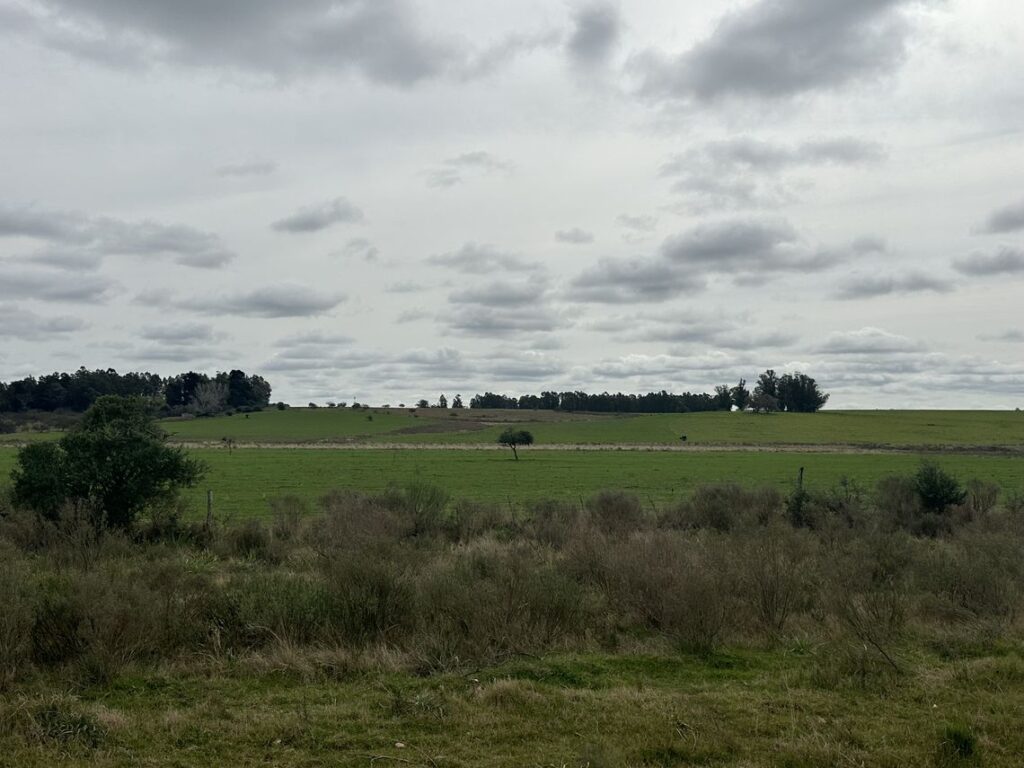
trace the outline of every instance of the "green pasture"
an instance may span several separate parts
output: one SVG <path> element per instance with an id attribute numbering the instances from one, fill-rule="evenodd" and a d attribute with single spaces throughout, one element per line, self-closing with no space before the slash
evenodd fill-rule
<path id="1" fill-rule="evenodd" d="M 912 454 L 820 454 L 728 452 L 702 453 L 615 451 L 521 451 L 522 459 L 514 462 L 509 452 L 462 450 L 441 451 L 405 450 L 313 450 L 268 448 L 264 449 L 198 449 L 191 452 L 210 466 L 203 484 L 189 493 L 197 510 L 205 508 L 205 490 L 213 490 L 217 513 L 236 516 L 265 515 L 268 500 L 281 495 L 295 495 L 313 502 L 332 488 L 374 491 L 416 480 L 427 481 L 447 489 L 455 497 L 519 505 L 545 497 L 576 501 L 604 488 L 632 491 L 654 504 L 670 502 L 703 483 L 738 482 L 747 485 L 772 485 L 784 489 L 792 486 L 800 467 L 805 467 L 808 487 L 827 487 L 847 476 L 868 488 L 888 474 L 913 473 L 921 458 Z M 994 482 L 1008 490 L 1024 490 L 1024 459 L 1014 457 L 958 455 L 939 457 L 938 462 L 964 480 L 975 478 Z M 15 450 L 0 450 L 0 477 L 6 477 L 14 464 Z"/>
<path id="2" fill-rule="evenodd" d="M 441 443 L 462 444 L 493 443 L 509 420 L 533 432 L 538 444 L 678 444 L 685 433 L 690 444 L 827 444 L 917 446 L 1024 446 L 1024 413 L 1004 411 L 827 411 L 816 414 L 776 414 L 767 416 L 725 412 L 642 415 L 557 414 L 548 412 L 462 411 L 381 409 L 371 410 L 295 408 L 205 419 L 163 421 L 163 426 L 177 439 L 189 441 L 222 441 L 270 443 L 352 441 L 396 443 Z"/>

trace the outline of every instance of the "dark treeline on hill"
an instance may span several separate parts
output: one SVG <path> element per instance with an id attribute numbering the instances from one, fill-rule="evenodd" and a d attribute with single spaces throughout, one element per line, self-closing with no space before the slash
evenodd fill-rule
<path id="1" fill-rule="evenodd" d="M 810 413 L 819 411 L 829 399 L 829 395 L 822 392 L 813 378 L 801 373 L 778 375 L 770 369 L 760 375 L 752 394 L 742 378 L 734 388 L 723 384 L 715 389 L 715 393 L 691 393 L 675 394 L 664 391 L 645 394 L 602 393 L 593 395 L 582 391 L 561 392 L 547 391 L 537 395 L 510 396 L 488 392 L 474 396 L 470 402 L 470 408 L 576 411 L 603 413 L 680 413 L 730 410 L 734 408 L 764 413 L 779 411 Z"/>
<path id="2" fill-rule="evenodd" d="M 128 372 L 121 374 L 112 369 L 91 371 L 83 368 L 73 373 L 55 373 L 37 377 L 29 377 L 8 383 L 0 382 L 0 413 L 19 413 L 31 411 L 53 412 L 58 411 L 84 412 L 100 397 L 108 395 L 145 398 L 158 401 L 163 411 L 168 414 L 187 413 L 209 415 L 232 409 L 262 408 L 269 404 L 271 387 L 262 377 L 239 370 L 218 373 L 212 377 L 206 374 L 191 372 L 165 378 L 153 373 Z"/>

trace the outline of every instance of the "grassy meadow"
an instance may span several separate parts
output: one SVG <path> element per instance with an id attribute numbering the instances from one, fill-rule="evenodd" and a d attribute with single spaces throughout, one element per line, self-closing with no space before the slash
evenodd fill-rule
<path id="1" fill-rule="evenodd" d="M 417 409 L 415 413 L 400 409 L 374 409 L 370 410 L 294 408 L 206 419 L 164 421 L 164 428 L 177 439 L 187 441 L 223 441 L 273 443 L 351 441 L 355 442 L 480 444 L 493 443 L 509 422 L 531 431 L 540 445 L 605 444 L 680 445 L 680 436 L 686 434 L 690 445 L 761 445 L 948 446 L 1024 446 L 1024 413 L 1004 411 L 826 411 L 816 414 L 777 414 L 768 416 L 718 412 L 686 414 L 621 415 L 575 414 L 534 411 L 497 411 Z"/>
<path id="2" fill-rule="evenodd" d="M 191 454 L 206 462 L 210 470 L 200 486 L 185 493 L 194 515 L 206 509 L 206 490 L 213 490 L 217 514 L 246 517 L 268 515 L 270 499 L 291 494 L 312 503 L 330 490 L 343 489 L 374 492 L 413 481 L 431 482 L 462 498 L 520 506 L 542 498 L 576 502 L 606 488 L 635 492 L 649 503 L 663 504 L 679 499 L 701 484 L 729 482 L 792 489 L 800 467 L 804 467 L 806 486 L 823 490 L 848 478 L 868 490 L 881 478 L 895 474 L 912 474 L 923 458 L 914 454 L 735 452 L 540 451 L 520 450 L 521 460 L 514 461 L 510 451 L 455 450 L 435 451 L 391 449 L 300 450 L 287 448 L 192 449 Z M 1024 458 L 998 455 L 953 455 L 937 457 L 938 463 L 966 481 L 972 478 L 997 484 L 1008 492 L 1024 492 Z M 16 451 L 0 449 L 0 477 L 6 477 L 14 466 Z"/>

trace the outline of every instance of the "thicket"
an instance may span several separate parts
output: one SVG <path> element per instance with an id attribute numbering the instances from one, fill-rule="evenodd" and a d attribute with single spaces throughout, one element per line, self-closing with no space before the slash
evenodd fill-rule
<path id="1" fill-rule="evenodd" d="M 36 418 L 49 425 L 53 418 L 37 415 L 59 412 L 82 413 L 102 396 L 141 397 L 159 403 L 167 414 L 188 413 L 203 415 L 218 413 L 230 408 L 241 410 L 268 407 L 272 388 L 262 377 L 239 370 L 218 373 L 212 376 L 202 373 L 190 372 L 165 378 L 153 373 L 126 372 L 122 374 L 113 369 L 89 370 L 83 367 L 72 373 L 55 373 L 0 383 L 0 414 L 37 414 Z M 19 421 L 8 416 L 0 422 L 0 431 L 4 431 L 4 424 L 18 425 Z"/>
<path id="2" fill-rule="evenodd" d="M 785 645 L 810 655 L 809 674 L 823 685 L 869 684 L 904 674 L 909 647 L 956 657 L 1020 638 L 1019 612 L 1024 584 L 1024 511 L 1014 496 L 999 502 L 994 486 L 968 483 L 962 501 L 941 511 L 946 526 L 919 526 L 932 514 L 914 490 L 915 478 L 901 478 L 867 492 L 852 484 L 806 495 L 799 518 L 791 517 L 787 497 L 774 490 L 728 485 L 705 486 L 679 503 L 658 508 L 629 493 L 605 492 L 576 505 L 550 501 L 519 509 L 452 499 L 443 490 L 421 483 L 375 495 L 336 491 L 323 498 L 316 514 L 294 497 L 273 501 L 269 518 L 211 525 L 183 522 L 182 509 L 166 501 L 131 531 L 102 532 L 69 515 L 56 523 L 0 506 L 0 687 L 37 675 L 55 675 L 66 681 L 105 682 L 132 665 L 214 660 L 280 665 L 308 675 L 342 675 L 380 663 L 425 674 L 560 650 L 711 652 L 726 645 Z"/>

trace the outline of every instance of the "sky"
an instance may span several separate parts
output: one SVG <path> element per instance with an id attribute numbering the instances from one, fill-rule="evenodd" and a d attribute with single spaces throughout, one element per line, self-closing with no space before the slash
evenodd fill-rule
<path id="1" fill-rule="evenodd" d="M 813 375 L 837 408 L 1012 408 L 1024 406 L 1024 10 L 1018 0 L 477 0 L 0 0 L 0 381 L 83 366 L 163 373 L 241 369 L 266 376 L 277 400 L 384 404 L 484 392 L 709 390 L 770 369 Z"/>

